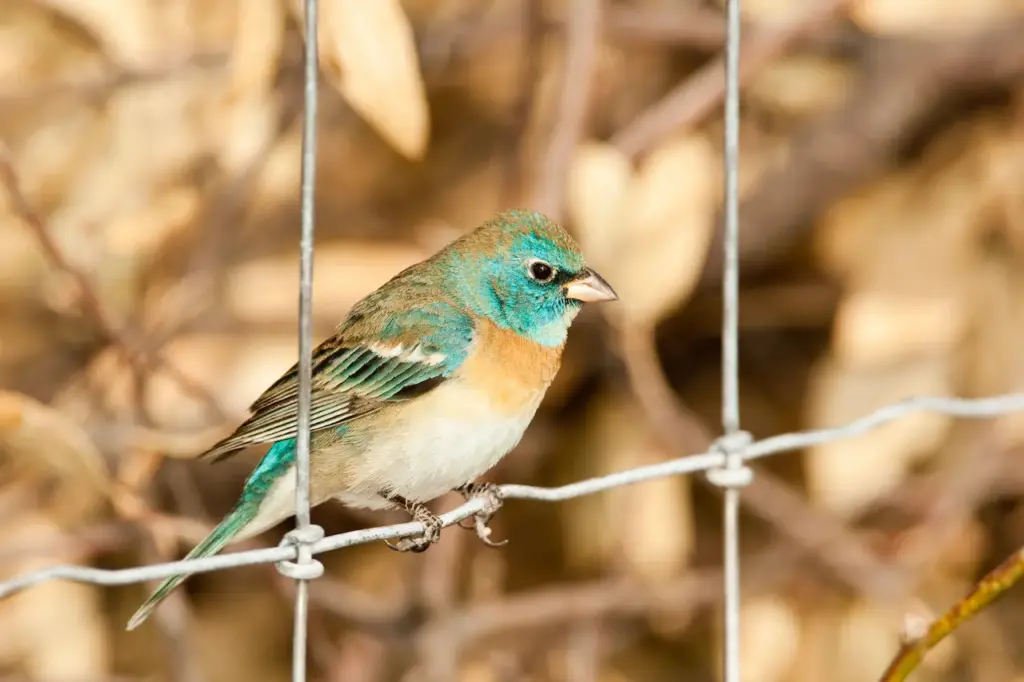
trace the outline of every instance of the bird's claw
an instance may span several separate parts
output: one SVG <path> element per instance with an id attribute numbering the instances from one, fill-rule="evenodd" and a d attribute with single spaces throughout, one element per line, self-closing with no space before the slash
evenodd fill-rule
<path id="1" fill-rule="evenodd" d="M 404 505 L 415 521 L 420 522 L 424 527 L 424 532 L 418 536 L 401 538 L 394 544 L 385 539 L 385 543 L 390 549 L 401 552 L 421 553 L 439 540 L 443 523 L 438 517 L 431 513 L 427 507 L 421 504 L 407 503 L 403 500 Z"/>
<path id="2" fill-rule="evenodd" d="M 487 524 L 503 504 L 503 496 L 501 490 L 497 485 L 490 483 L 471 483 L 456 489 L 467 501 L 477 497 L 484 500 L 484 508 L 473 516 L 459 522 L 459 526 L 468 530 L 475 530 L 478 537 L 486 546 L 496 548 L 508 544 L 508 539 L 497 541 L 491 540 L 492 529 Z"/>
<path id="3" fill-rule="evenodd" d="M 423 552 L 431 546 L 437 540 L 432 540 L 425 536 L 410 538 L 402 538 L 393 544 L 387 540 L 383 541 L 392 550 L 404 553 L 419 553 Z"/>
<path id="4" fill-rule="evenodd" d="M 477 535 L 483 544 L 489 547 L 495 548 L 499 548 L 508 544 L 508 538 L 499 541 L 494 541 L 490 539 L 493 530 L 488 526 L 489 517 L 483 517 L 478 515 L 474 517 L 474 527 Z"/>

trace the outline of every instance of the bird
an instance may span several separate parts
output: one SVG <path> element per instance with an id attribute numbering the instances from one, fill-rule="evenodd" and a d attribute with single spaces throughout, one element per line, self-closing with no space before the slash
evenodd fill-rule
<path id="1" fill-rule="evenodd" d="M 442 523 L 426 504 L 448 492 L 485 498 L 485 509 L 475 518 L 479 538 L 489 545 L 487 522 L 502 502 L 498 486 L 477 480 L 518 444 L 559 368 L 569 328 L 584 304 L 618 300 L 610 284 L 586 263 L 578 243 L 561 225 L 538 212 L 513 208 L 497 214 L 426 259 L 408 267 L 356 303 L 330 336 L 312 350 L 310 415 L 310 505 L 315 506 L 332 499 L 350 506 L 374 510 L 402 508 L 425 528 L 422 534 L 388 546 L 402 552 L 421 552 L 439 540 Z M 257 535 L 294 515 L 296 444 L 298 405 L 298 362 L 260 395 L 249 409 L 250 415 L 236 430 L 199 457 L 219 462 L 249 446 L 271 445 L 247 479 L 233 509 L 185 558 L 213 556 L 228 545 Z M 187 576 L 178 575 L 165 579 L 129 620 L 127 630 L 136 629 Z"/>

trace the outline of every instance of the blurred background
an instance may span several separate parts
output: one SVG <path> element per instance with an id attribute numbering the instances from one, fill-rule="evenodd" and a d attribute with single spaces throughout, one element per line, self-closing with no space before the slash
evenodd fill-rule
<path id="1" fill-rule="evenodd" d="M 242 420 L 251 401 L 296 360 L 302 35 L 300 0 L 0 0 L 0 579 L 59 562 L 114 568 L 180 558 L 230 507 L 261 451 L 254 449 L 216 466 L 193 459 Z M 562 371 L 521 445 L 488 478 L 549 486 L 703 451 L 720 431 L 722 0 L 326 0 L 321 3 L 321 95 L 314 310 L 318 342 L 362 295 L 504 207 L 531 207 L 563 220 L 623 300 L 582 314 L 571 332 Z M 1019 0 L 743 0 L 740 375 L 743 425 L 757 437 L 839 424 L 913 395 L 981 396 L 1022 389 L 1024 373 L 1024 4 Z M 721 494 L 697 476 L 654 481 L 560 504 L 509 501 L 493 523 L 509 546 L 493 552 L 456 527 L 423 556 L 396 555 L 380 542 L 323 555 L 328 574 L 311 585 L 310 680 L 350 682 L 437 681 L 708 682 L 720 678 Z M 982 574 L 1024 542 L 1024 416 L 970 422 L 919 413 L 860 437 L 759 461 L 743 498 L 744 682 L 861 682 L 877 679 L 899 644 L 900 628 L 948 608 Z M 47 583 L 0 602 L 0 679 L 32 682 L 128 680 L 258 682 L 288 679 L 293 585 L 268 565 L 195 576 L 143 629 L 125 634 L 123 624 L 150 588 Z M 931 654 L 915 680 L 1024 680 L 1024 591 L 1015 591 Z M 354 512 L 329 503 L 312 515 L 330 533 L 405 520 L 400 514 Z M 272 546 L 290 523 L 245 546 Z"/>

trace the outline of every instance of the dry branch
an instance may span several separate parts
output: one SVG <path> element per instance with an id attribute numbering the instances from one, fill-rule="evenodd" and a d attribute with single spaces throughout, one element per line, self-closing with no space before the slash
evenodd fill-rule
<path id="1" fill-rule="evenodd" d="M 602 0 L 575 0 L 569 4 L 571 16 L 567 29 L 567 44 L 560 100 L 554 122 L 554 129 L 541 165 L 532 198 L 533 208 L 557 220 L 561 219 L 565 198 L 565 188 L 573 152 L 583 133 L 590 97 L 594 66 L 600 36 Z"/>
<path id="2" fill-rule="evenodd" d="M 645 111 L 612 138 L 612 143 L 630 157 L 640 156 L 654 147 L 667 136 L 681 129 L 697 125 L 723 102 L 725 95 L 724 56 L 711 61 Z M 821 0 L 803 15 L 782 27 L 756 34 L 745 41 L 741 49 L 740 66 L 741 86 L 786 51 L 793 43 L 824 26 L 846 7 L 850 0 Z M 744 223 L 743 233 L 750 231 Z"/>
<path id="3" fill-rule="evenodd" d="M 42 218 L 23 193 L 9 151 L 5 145 L 0 144 L 0 181 L 5 186 L 15 213 L 33 234 L 50 263 L 59 271 L 64 273 L 74 282 L 78 292 L 78 301 L 84 312 L 92 318 L 105 337 L 118 348 L 137 373 L 141 374 L 144 368 L 152 369 L 161 368 L 189 394 L 202 401 L 215 414 L 221 419 L 226 416 L 212 393 L 200 383 L 193 380 L 159 354 L 151 354 L 145 344 L 135 334 L 118 323 L 100 300 L 88 276 L 68 260 L 51 236 Z"/>

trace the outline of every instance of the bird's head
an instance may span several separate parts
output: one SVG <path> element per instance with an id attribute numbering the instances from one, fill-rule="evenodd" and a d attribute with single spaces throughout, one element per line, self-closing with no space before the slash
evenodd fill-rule
<path id="1" fill-rule="evenodd" d="M 511 210 L 499 214 L 448 247 L 445 259 L 449 276 L 456 284 L 454 294 L 474 312 L 539 343 L 554 346 L 563 343 L 570 325 L 584 303 L 617 300 L 617 295 L 609 284 L 595 271 L 587 267 L 579 246 L 561 226 L 539 213 L 519 210 Z"/>

